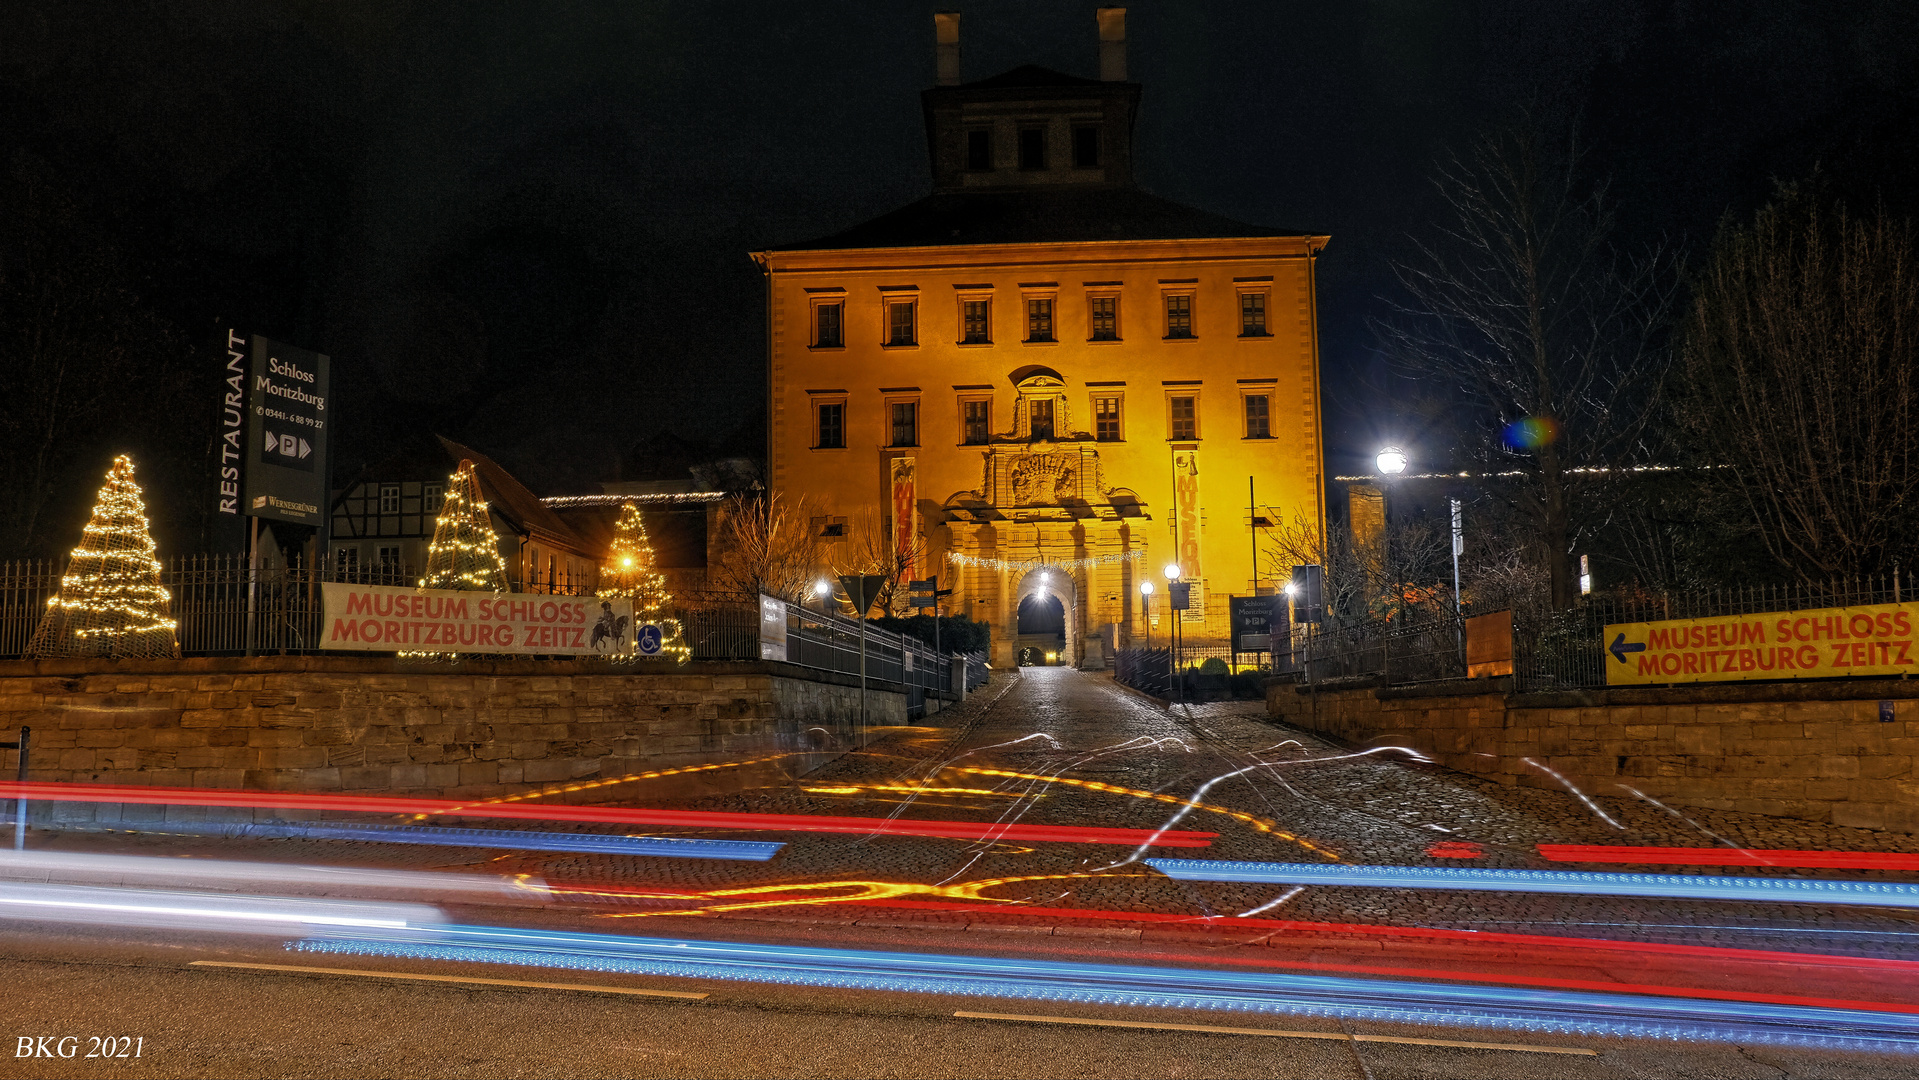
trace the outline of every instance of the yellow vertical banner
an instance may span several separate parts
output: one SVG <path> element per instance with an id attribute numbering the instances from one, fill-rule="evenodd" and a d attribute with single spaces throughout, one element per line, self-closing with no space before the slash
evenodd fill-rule
<path id="1" fill-rule="evenodd" d="M 1197 451 L 1193 449 L 1176 449 L 1174 453 L 1175 513 L 1178 534 L 1176 556 L 1182 580 L 1194 583 L 1187 619 L 1203 617 L 1204 605 L 1203 576 L 1201 562 L 1201 520 L 1197 463 Z"/>
<path id="2" fill-rule="evenodd" d="M 900 565 L 902 578 L 910 580 L 918 577 L 916 538 L 919 530 L 916 491 L 915 458 L 910 455 L 892 458 L 890 478 L 895 552 Z"/>

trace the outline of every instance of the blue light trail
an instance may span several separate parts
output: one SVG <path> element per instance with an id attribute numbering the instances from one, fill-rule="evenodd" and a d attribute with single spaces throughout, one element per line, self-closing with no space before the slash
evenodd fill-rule
<path id="1" fill-rule="evenodd" d="M 1483 868 L 1332 865 L 1148 858 L 1146 864 L 1176 880 L 1272 884 L 1549 893 L 1919 908 L 1919 886 L 1898 883 L 1800 878 L 1647 874 Z"/>
<path id="2" fill-rule="evenodd" d="M 749 861 L 769 861 L 784 845 L 780 842 L 610 835 L 335 822 L 248 824 L 174 824 L 150 831 L 235 838 L 351 840 L 406 844 Z"/>
<path id="3" fill-rule="evenodd" d="M 1662 996 L 1355 978 L 1260 971 L 1166 968 L 1009 958 L 890 952 L 581 934 L 557 931 L 438 925 L 395 930 L 330 929 L 287 946 L 301 952 L 506 964 L 641 975 L 1114 1005 L 1218 1010 L 1570 1034 L 1919 1051 L 1919 1014 Z"/>

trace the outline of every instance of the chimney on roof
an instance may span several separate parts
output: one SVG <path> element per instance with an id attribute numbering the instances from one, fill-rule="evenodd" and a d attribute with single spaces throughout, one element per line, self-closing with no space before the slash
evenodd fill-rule
<path id="1" fill-rule="evenodd" d="M 961 57 L 959 37 L 960 12 L 936 12 L 934 16 L 936 33 L 936 49 L 937 83 L 942 86 L 953 86 L 961 83 Z"/>
<path id="2" fill-rule="evenodd" d="M 1127 77 L 1125 17 L 1126 9 L 1122 7 L 1103 7 L 1096 10 L 1100 47 L 1100 77 L 1102 81 L 1125 82 Z"/>

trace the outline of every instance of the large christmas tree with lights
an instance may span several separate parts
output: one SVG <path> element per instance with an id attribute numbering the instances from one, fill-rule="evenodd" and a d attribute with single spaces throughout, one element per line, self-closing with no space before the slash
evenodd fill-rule
<path id="1" fill-rule="evenodd" d="M 634 610 L 634 633 L 647 624 L 658 626 L 663 634 L 658 655 L 684 662 L 690 658 L 690 650 L 682 640 L 680 623 L 672 617 L 672 599 L 665 577 L 658 569 L 656 556 L 648 537 L 641 512 L 632 501 L 623 504 L 606 559 L 602 566 L 598 591 L 601 596 L 631 598 Z"/>
<path id="2" fill-rule="evenodd" d="M 73 550 L 64 576 L 29 644 L 27 657 L 101 657 L 149 659 L 172 658 L 179 653 L 169 591 L 160 584 L 160 566 L 130 457 L 116 457 L 98 497 L 80 546 Z"/>
<path id="3" fill-rule="evenodd" d="M 472 461 L 463 459 L 450 479 L 427 556 L 427 567 L 419 587 L 433 589 L 504 592 L 510 591 L 506 568 Z"/>

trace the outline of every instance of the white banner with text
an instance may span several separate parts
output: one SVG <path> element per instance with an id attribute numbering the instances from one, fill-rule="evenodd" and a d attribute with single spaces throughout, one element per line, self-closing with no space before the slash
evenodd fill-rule
<path id="1" fill-rule="evenodd" d="M 360 651 L 540 655 L 629 655 L 633 650 L 631 599 L 518 593 L 499 594 L 332 583 L 322 584 L 324 621 L 323 649 Z"/>

